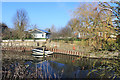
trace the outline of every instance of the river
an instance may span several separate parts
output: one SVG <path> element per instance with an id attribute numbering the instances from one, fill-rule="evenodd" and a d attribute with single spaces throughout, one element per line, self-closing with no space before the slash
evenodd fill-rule
<path id="1" fill-rule="evenodd" d="M 2 63 L 2 71 L 3 69 L 2 75 L 2 79 L 5 80 L 9 78 L 10 79 L 15 79 L 32 78 L 49 78 L 47 79 L 56 78 L 60 79 L 63 78 L 100 78 L 100 74 L 98 74 L 95 72 L 94 72 L 89 75 L 87 74 L 97 68 L 101 67 L 101 66 L 103 63 L 103 61 L 109 61 L 111 60 L 96 59 L 82 58 L 82 57 L 66 55 L 57 53 L 55 53 L 50 56 L 47 57 L 35 58 L 31 55 L 29 54 L 30 57 L 25 59 L 13 58 L 3 58 Z M 105 76 L 108 76 L 109 76 L 107 71 L 104 73 L 106 73 Z M 113 74 L 114 71 L 110 72 Z M 22 54 L 23 56 L 25 55 L 23 54 Z M 17 55 L 19 54 L 14 54 Z M 103 71 L 102 69 L 101 71 Z M 97 72 L 99 72 L 98 70 Z M 108 77 L 104 77 L 106 78 Z"/>

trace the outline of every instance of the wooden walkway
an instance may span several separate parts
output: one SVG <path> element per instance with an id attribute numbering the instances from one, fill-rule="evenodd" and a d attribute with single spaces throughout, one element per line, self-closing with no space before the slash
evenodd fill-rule
<path id="1" fill-rule="evenodd" d="M 65 50 L 54 48 L 45 48 L 55 53 L 60 53 L 72 55 L 82 56 L 86 54 L 84 52 L 80 52 L 73 50 Z M 23 52 L 28 51 L 33 51 L 31 50 L 37 47 L 2 47 L 2 50 L 10 50 L 21 51 L 25 51 Z M 87 55 L 85 56 L 90 56 L 88 55 Z"/>
<path id="2" fill-rule="evenodd" d="M 46 49 L 51 51 L 55 53 L 59 53 L 69 55 L 73 55 L 83 57 L 94 58 L 98 59 L 96 58 L 100 58 L 113 59 L 114 58 L 113 55 L 109 56 L 107 55 L 103 55 L 105 54 L 97 56 L 95 53 L 89 53 L 81 52 L 74 50 L 58 49 L 59 48 L 49 48 L 47 47 Z M 28 51 L 33 51 L 31 50 L 38 47 L 2 47 L 2 50 L 8 50 L 21 51 L 23 52 Z M 117 58 L 116 57 L 116 59 L 117 59 Z"/>

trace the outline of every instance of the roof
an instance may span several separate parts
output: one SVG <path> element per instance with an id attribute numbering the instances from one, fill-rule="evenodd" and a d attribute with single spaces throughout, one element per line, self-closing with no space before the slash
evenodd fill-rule
<path id="1" fill-rule="evenodd" d="M 47 30 L 37 29 L 39 30 L 46 33 L 51 33 L 47 31 L 45 31 Z"/>
<path id="2" fill-rule="evenodd" d="M 47 33 L 49 33 L 49 34 L 51 33 L 45 30 L 39 29 L 32 29 L 34 30 L 29 30 L 29 32 L 31 32 L 35 30 L 40 31 Z"/>

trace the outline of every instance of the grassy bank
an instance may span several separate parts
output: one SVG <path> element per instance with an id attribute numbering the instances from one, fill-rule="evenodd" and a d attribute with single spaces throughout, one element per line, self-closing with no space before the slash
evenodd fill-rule
<path id="1" fill-rule="evenodd" d="M 2 51 L 2 59 L 14 59 L 27 60 L 33 60 L 35 58 L 32 56 L 31 55 L 32 52 L 20 52 L 12 50 L 13 51 L 4 51 L 6 50 Z"/>

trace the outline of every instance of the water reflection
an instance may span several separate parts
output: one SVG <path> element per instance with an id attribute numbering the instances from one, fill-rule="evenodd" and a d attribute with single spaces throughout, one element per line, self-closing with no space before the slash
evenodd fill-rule
<path id="1" fill-rule="evenodd" d="M 3 70 L 3 74 L 2 78 L 4 79 L 8 78 L 13 79 L 30 78 L 86 78 L 89 71 L 91 71 L 93 68 L 93 66 L 95 59 L 91 59 L 76 57 L 78 56 L 73 56 L 58 54 L 54 54 L 51 56 L 37 59 L 33 60 L 20 60 L 16 59 L 12 60 L 3 60 L 3 64 L 2 68 Z M 97 61 L 97 62 L 95 66 L 96 67 L 100 66 L 101 62 L 101 60 Z M 95 75 L 93 76 L 91 77 L 98 77 Z"/>

